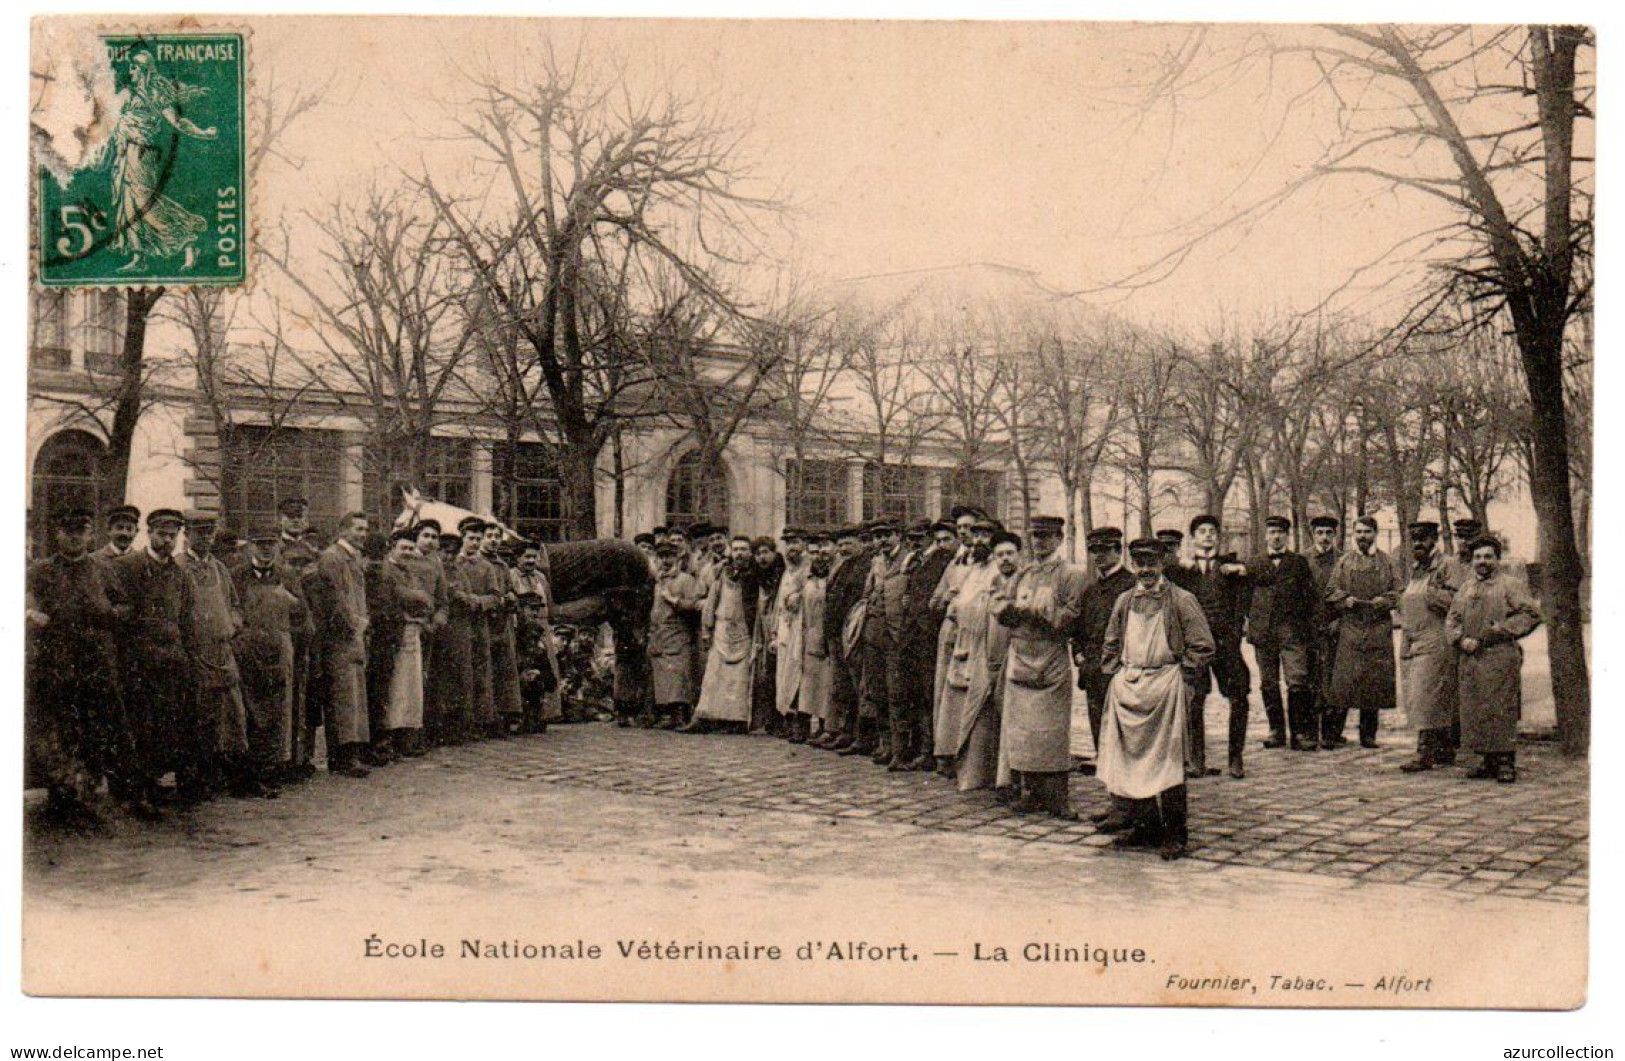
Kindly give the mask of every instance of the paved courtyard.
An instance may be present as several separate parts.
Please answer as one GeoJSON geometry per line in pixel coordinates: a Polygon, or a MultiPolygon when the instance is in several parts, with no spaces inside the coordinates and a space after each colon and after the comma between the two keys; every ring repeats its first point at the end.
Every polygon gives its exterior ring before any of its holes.
{"type": "MultiPolygon", "coordinates": [[[[30,879],[53,893],[103,887],[111,875],[130,885],[163,881],[167,892],[189,880],[206,882],[210,860],[234,850],[251,852],[258,872],[277,850],[310,864],[335,856],[387,863],[391,822],[421,834],[439,789],[473,800],[552,791],[587,808],[613,797],[635,797],[645,816],[708,809],[744,816],[766,811],[818,823],[899,827],[994,841],[994,849],[1056,850],[1108,861],[1123,859],[1091,825],[1011,813],[985,792],[962,794],[948,780],[920,774],[890,774],[860,758],[844,758],[762,736],[696,736],[587,724],[556,727],[544,737],[469,745],[385,769],[364,783],[321,777],[272,803],[220,801],[154,829],[123,821],[103,836],[63,835],[30,825],[28,860],[30,879]]],[[[1585,902],[1588,883],[1587,770],[1544,742],[1521,746],[1519,784],[1465,780],[1463,767],[1410,776],[1397,771],[1412,746],[1408,734],[1384,730],[1381,749],[1307,753],[1249,748],[1247,779],[1207,778],[1192,782],[1192,868],[1255,867],[1294,874],[1572,904],[1585,902]]],[[[1073,801],[1086,813],[1106,806],[1093,777],[1073,775],[1073,801]]],[[[1208,723],[1211,743],[1223,733],[1222,701],[1214,701],[1208,723]]],[[[452,820],[427,826],[453,832],[460,826],[452,820]]]]}

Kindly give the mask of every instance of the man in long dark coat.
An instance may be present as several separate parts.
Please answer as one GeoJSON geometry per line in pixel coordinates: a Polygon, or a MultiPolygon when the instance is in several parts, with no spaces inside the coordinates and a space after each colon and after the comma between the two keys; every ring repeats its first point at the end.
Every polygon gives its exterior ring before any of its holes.
{"type": "Polygon", "coordinates": [[[318,656],[323,680],[323,721],[330,774],[364,779],[370,772],[359,757],[370,741],[366,683],[368,616],[362,550],[368,535],[368,518],[364,513],[352,512],[342,518],[339,539],[323,551],[306,580],[307,591],[317,631],[318,656]]]}
{"type": "Polygon", "coordinates": [[[438,744],[460,744],[473,737],[474,671],[474,635],[477,601],[465,567],[457,561],[465,539],[459,534],[447,532],[440,536],[441,562],[447,585],[448,603],[445,620],[436,630],[431,641],[431,657],[425,704],[433,706],[430,716],[434,721],[433,741],[438,744]]]}
{"type": "Polygon", "coordinates": [[[835,533],[835,552],[825,590],[824,639],[831,659],[831,680],[826,737],[812,743],[840,754],[866,754],[873,751],[873,743],[864,746],[866,735],[860,731],[858,701],[863,660],[861,644],[847,643],[846,630],[853,611],[861,599],[867,577],[856,527],[846,526],[835,533]]]}
{"type": "Polygon", "coordinates": [[[1344,553],[1333,570],[1325,600],[1340,612],[1338,648],[1332,672],[1331,693],[1334,703],[1359,711],[1360,746],[1375,749],[1381,711],[1392,710],[1396,703],[1396,671],[1394,657],[1392,614],[1398,607],[1401,586],[1398,572],[1390,557],[1375,546],[1377,531],[1376,519],[1362,514],[1354,523],[1355,549],[1344,553]]]}
{"type": "Polygon", "coordinates": [[[96,818],[97,785],[107,777],[111,793],[137,815],[150,820],[158,816],[144,789],[118,689],[112,631],[124,614],[105,593],[104,566],[87,551],[94,515],[86,509],[72,509],[52,515],[52,554],[30,565],[27,574],[26,763],[30,781],[48,788],[51,812],[66,822],[96,818]]]}
{"type": "Polygon", "coordinates": [[[939,637],[947,606],[933,607],[934,594],[957,551],[952,525],[942,521],[931,523],[923,521],[915,529],[921,547],[908,573],[905,591],[905,621],[902,633],[909,686],[907,693],[919,739],[917,754],[910,766],[916,770],[935,770],[946,777],[953,774],[953,757],[936,755],[935,715],[939,637]]]}
{"type": "Polygon", "coordinates": [[[144,792],[155,796],[160,777],[181,764],[186,747],[181,738],[190,731],[193,715],[193,664],[184,638],[193,621],[194,597],[191,583],[173,555],[184,517],[174,509],[161,508],[150,511],[146,519],[147,545],[113,562],[108,589],[111,602],[122,617],[118,639],[119,669],[127,716],[135,741],[144,792]]]}
{"type": "Polygon", "coordinates": [[[1318,750],[1320,725],[1314,712],[1309,653],[1321,600],[1307,559],[1287,547],[1291,520],[1282,516],[1270,516],[1265,519],[1266,552],[1245,564],[1251,591],[1246,633],[1254,647],[1262,696],[1271,733],[1263,746],[1270,748],[1286,746],[1289,728],[1293,750],[1318,750]],[[1288,689],[1284,710],[1281,691],[1283,683],[1288,689]]]}
{"type": "Polygon", "coordinates": [[[310,620],[301,597],[286,585],[289,570],[280,564],[278,552],[279,534],[272,526],[250,530],[248,562],[237,567],[232,576],[244,623],[233,645],[238,664],[248,728],[250,755],[260,782],[273,789],[286,777],[294,756],[295,632],[308,629],[310,620]]]}
{"type": "Polygon", "coordinates": [[[1102,671],[1102,646],[1108,620],[1118,597],[1134,586],[1134,574],[1123,564],[1123,533],[1117,527],[1100,527],[1090,531],[1084,539],[1092,573],[1088,579],[1078,617],[1069,632],[1074,661],[1077,667],[1077,685],[1085,692],[1087,712],[1096,761],[1087,765],[1083,772],[1092,773],[1097,769],[1100,744],[1100,729],[1110,677],[1102,671]]]}
{"type": "Polygon", "coordinates": [[[1515,739],[1522,706],[1521,677],[1523,654],[1518,642],[1541,623],[1540,611],[1522,581],[1500,572],[1501,548],[1499,541],[1486,535],[1470,543],[1474,578],[1455,593],[1446,620],[1446,638],[1459,655],[1457,675],[1463,746],[1483,757],[1480,765],[1466,775],[1470,778],[1493,778],[1502,783],[1516,782],[1515,739]]]}
{"type": "Polygon", "coordinates": [[[494,571],[481,554],[485,532],[485,522],[477,516],[469,516],[460,521],[458,528],[463,540],[462,549],[454,565],[454,578],[461,586],[470,605],[470,641],[472,676],[470,709],[468,720],[470,733],[479,736],[495,736],[503,732],[497,711],[493,675],[492,614],[502,606],[503,588],[496,580],[494,571]]]}
{"type": "Polygon", "coordinates": [[[512,570],[502,554],[503,529],[493,523],[485,528],[482,543],[482,556],[491,567],[501,598],[501,606],[487,614],[491,645],[493,695],[494,704],[504,735],[522,729],[523,713],[515,640],[517,596],[512,585],[512,570]]]}
{"type": "Polygon", "coordinates": [[[273,797],[276,791],[259,780],[249,754],[247,720],[233,642],[243,623],[232,575],[213,551],[218,519],[211,513],[192,513],[186,520],[186,550],[179,561],[192,583],[195,596],[192,626],[188,629],[188,650],[194,661],[195,711],[192,761],[177,769],[177,781],[184,788],[197,787],[202,795],[218,787],[237,797],[273,797]]]}
{"type": "Polygon", "coordinates": [[[1344,734],[1348,710],[1335,704],[1331,695],[1331,677],[1336,651],[1339,614],[1325,600],[1332,572],[1341,553],[1337,546],[1337,534],[1341,522],[1333,516],[1323,515],[1310,519],[1312,548],[1308,557],[1321,600],[1321,606],[1311,647],[1311,678],[1316,698],[1316,710],[1320,720],[1321,748],[1334,749],[1347,744],[1344,734]]]}
{"type": "Polygon", "coordinates": [[[1228,701],[1227,766],[1230,777],[1238,779],[1245,777],[1244,753],[1250,704],[1251,677],[1240,648],[1251,594],[1245,568],[1234,553],[1219,553],[1222,528],[1218,515],[1197,515],[1189,524],[1193,548],[1190,563],[1177,566],[1183,578],[1172,578],[1173,567],[1165,570],[1171,581],[1194,595],[1201,606],[1215,644],[1213,659],[1197,681],[1197,690],[1189,712],[1191,723],[1187,749],[1189,774],[1196,777],[1206,773],[1205,730],[1202,720],[1205,699],[1213,686],[1228,701]]]}

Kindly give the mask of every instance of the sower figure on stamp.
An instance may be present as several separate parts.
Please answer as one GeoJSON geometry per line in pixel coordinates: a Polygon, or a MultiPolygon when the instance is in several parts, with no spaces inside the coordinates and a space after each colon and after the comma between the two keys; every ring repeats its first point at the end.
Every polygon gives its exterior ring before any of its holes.
{"type": "Polygon", "coordinates": [[[1110,678],[1101,670],[1102,648],[1107,624],[1118,597],[1133,587],[1134,575],[1123,563],[1123,533],[1117,527],[1101,527],[1090,531],[1086,538],[1086,546],[1093,577],[1089,579],[1078,617],[1069,633],[1078,674],[1077,685],[1085,694],[1095,762],[1085,766],[1083,773],[1090,774],[1097,772],[1100,746],[1100,730],[1110,678]]]}
{"type": "Polygon", "coordinates": [[[1332,572],[1341,554],[1337,547],[1337,535],[1341,522],[1333,516],[1322,515],[1311,518],[1312,550],[1308,557],[1321,603],[1311,646],[1311,677],[1320,724],[1320,742],[1323,749],[1332,750],[1348,744],[1344,732],[1348,710],[1335,704],[1331,695],[1331,678],[1336,652],[1339,614],[1326,600],[1332,572]]]}
{"type": "Polygon", "coordinates": [[[1450,740],[1457,713],[1457,698],[1454,650],[1446,640],[1444,621],[1454,594],[1442,594],[1431,588],[1444,558],[1438,551],[1438,524],[1426,521],[1413,522],[1409,529],[1413,559],[1412,571],[1400,598],[1401,642],[1400,646],[1401,686],[1407,722],[1417,731],[1416,757],[1399,768],[1405,773],[1425,772],[1442,763],[1442,755],[1450,740]]]}
{"type": "Polygon", "coordinates": [[[1321,599],[1307,559],[1287,548],[1291,521],[1284,516],[1270,516],[1265,519],[1266,553],[1247,562],[1246,571],[1251,590],[1246,629],[1247,638],[1254,645],[1261,690],[1270,731],[1263,747],[1274,748],[1286,745],[1289,728],[1293,750],[1318,750],[1320,725],[1314,711],[1309,655],[1321,599]],[[1283,682],[1288,690],[1284,710],[1281,690],[1283,682]]]}
{"type": "Polygon", "coordinates": [[[1216,646],[1211,664],[1198,679],[1197,694],[1191,705],[1187,773],[1194,777],[1206,773],[1204,703],[1210,688],[1215,686],[1228,706],[1227,761],[1229,776],[1238,779],[1245,777],[1244,754],[1250,703],[1251,677],[1241,651],[1244,624],[1250,602],[1250,590],[1245,567],[1234,553],[1219,553],[1222,525],[1217,515],[1197,515],[1189,524],[1194,553],[1189,563],[1181,568],[1185,579],[1175,583],[1193,594],[1200,604],[1216,646]]]}
{"type": "Polygon", "coordinates": [[[1345,708],[1359,708],[1360,746],[1376,749],[1380,711],[1393,709],[1396,700],[1392,613],[1398,606],[1401,587],[1398,573],[1386,552],[1376,548],[1377,526],[1375,518],[1363,514],[1354,521],[1355,548],[1342,556],[1333,571],[1326,597],[1327,603],[1341,611],[1338,644],[1330,691],[1334,701],[1345,708]]]}
{"type": "Polygon", "coordinates": [[[1067,789],[1071,769],[1070,738],[1073,680],[1068,635],[1081,609],[1085,585],[1083,572],[1066,562],[1059,550],[1066,522],[1061,517],[1035,516],[1030,520],[1031,560],[991,602],[994,619],[1011,630],[1011,642],[1005,670],[1000,759],[1018,788],[1017,809],[1026,812],[1043,810],[1058,818],[1076,820],[1067,789]]]}
{"type": "Polygon", "coordinates": [[[1111,675],[1098,775],[1117,805],[1126,809],[1131,827],[1114,843],[1118,848],[1157,847],[1165,861],[1183,857],[1189,843],[1184,741],[1187,730],[1185,719],[1199,679],[1213,659],[1214,641],[1197,598],[1169,582],[1163,575],[1164,545],[1155,539],[1138,539],[1129,546],[1136,573],[1136,587],[1119,598],[1109,621],[1103,649],[1103,669],[1111,675]]]}
{"type": "Polygon", "coordinates": [[[1506,784],[1517,781],[1515,743],[1522,704],[1521,677],[1523,653],[1518,641],[1532,633],[1541,622],[1540,610],[1522,581],[1500,572],[1501,546],[1496,538],[1485,536],[1470,542],[1473,578],[1455,593],[1446,618],[1446,637],[1457,653],[1457,676],[1463,746],[1483,757],[1480,765],[1466,775],[1471,778],[1491,778],[1506,784]]]}

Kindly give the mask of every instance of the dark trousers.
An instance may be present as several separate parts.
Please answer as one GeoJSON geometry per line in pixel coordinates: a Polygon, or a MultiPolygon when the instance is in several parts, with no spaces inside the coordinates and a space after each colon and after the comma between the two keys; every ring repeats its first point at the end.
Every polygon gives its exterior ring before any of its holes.
{"type": "Polygon", "coordinates": [[[1336,649],[1336,635],[1328,637],[1319,637],[1311,644],[1311,682],[1315,692],[1320,723],[1320,736],[1323,742],[1334,745],[1343,741],[1349,710],[1332,702],[1329,693],[1336,649]]]}
{"type": "Polygon", "coordinates": [[[1260,690],[1272,735],[1286,735],[1289,731],[1294,736],[1319,738],[1319,719],[1313,718],[1309,648],[1300,642],[1282,641],[1255,645],[1255,656],[1260,673],[1260,690]],[[1293,711],[1290,720],[1282,696],[1283,682],[1291,696],[1293,711]]]}
{"type": "Polygon", "coordinates": [[[1080,684],[1085,693],[1087,711],[1095,755],[1098,760],[1100,749],[1100,735],[1103,717],[1110,681],[1110,676],[1096,672],[1080,674],[1080,684]]]}
{"type": "Polygon", "coordinates": [[[1188,789],[1182,784],[1165,790],[1157,796],[1143,799],[1122,799],[1117,801],[1137,829],[1147,832],[1157,841],[1170,840],[1188,844],[1188,789]]]}
{"type": "Polygon", "coordinates": [[[1187,772],[1202,773],[1206,767],[1206,734],[1204,702],[1207,695],[1214,687],[1226,699],[1229,713],[1228,740],[1228,754],[1232,759],[1240,754],[1250,709],[1251,676],[1242,654],[1239,637],[1220,637],[1216,639],[1214,656],[1206,675],[1198,681],[1187,716],[1187,772]]]}
{"type": "Polygon", "coordinates": [[[861,682],[863,654],[861,645],[848,657],[838,645],[831,658],[830,713],[829,729],[845,735],[855,735],[858,715],[859,691],[861,682]]]}

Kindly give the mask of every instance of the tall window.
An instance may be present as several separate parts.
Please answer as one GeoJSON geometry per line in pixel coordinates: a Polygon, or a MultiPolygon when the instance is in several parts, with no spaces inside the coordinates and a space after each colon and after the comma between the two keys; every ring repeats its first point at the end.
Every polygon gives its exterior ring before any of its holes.
{"type": "Polygon", "coordinates": [[[727,526],[729,518],[729,496],[725,469],[720,462],[713,469],[707,469],[699,451],[695,450],[684,455],[677,463],[668,482],[665,524],[685,527],[700,520],[727,526]]]}
{"type": "Polygon", "coordinates": [[[978,469],[964,469],[943,473],[941,483],[941,496],[944,515],[953,505],[969,505],[980,509],[995,519],[1002,519],[1003,472],[978,469]]]}
{"type": "Polygon", "coordinates": [[[224,513],[240,533],[261,525],[275,525],[279,503],[294,496],[308,500],[310,524],[327,535],[343,512],[343,435],[339,431],[244,426],[235,428],[223,456],[226,463],[224,513]]]}
{"type": "Polygon", "coordinates": [[[122,302],[118,293],[110,291],[93,291],[85,293],[85,311],[81,326],[81,345],[85,352],[85,362],[87,370],[95,373],[110,374],[118,372],[120,368],[119,350],[122,330],[122,302]]]}
{"type": "Polygon", "coordinates": [[[34,299],[34,332],[30,358],[36,368],[56,371],[68,371],[71,367],[71,354],[68,337],[68,293],[60,290],[37,292],[34,299]]]}
{"type": "Polygon", "coordinates": [[[391,522],[400,513],[402,505],[401,487],[412,486],[425,497],[463,508],[470,508],[472,503],[473,440],[435,437],[430,439],[421,474],[414,476],[409,470],[410,456],[401,448],[380,456],[369,448],[363,467],[364,496],[368,499],[368,509],[375,519],[386,519],[391,522]]]}
{"type": "Polygon", "coordinates": [[[798,462],[791,460],[786,464],[786,523],[806,528],[831,528],[847,522],[847,466],[843,461],[809,460],[798,462]]]}
{"type": "Polygon", "coordinates": [[[493,458],[493,507],[497,517],[528,538],[554,542],[566,540],[570,530],[571,514],[563,482],[545,444],[520,443],[511,461],[504,447],[498,447],[493,458]]]}
{"type": "Polygon", "coordinates": [[[864,519],[886,518],[907,523],[928,517],[927,469],[908,465],[879,465],[871,463],[865,465],[863,484],[864,519]]]}
{"type": "Polygon", "coordinates": [[[53,435],[42,445],[34,464],[32,482],[32,513],[36,547],[42,546],[51,514],[63,508],[83,506],[99,514],[113,501],[113,494],[104,480],[104,465],[107,454],[105,445],[95,436],[81,430],[66,430],[53,435]]]}

